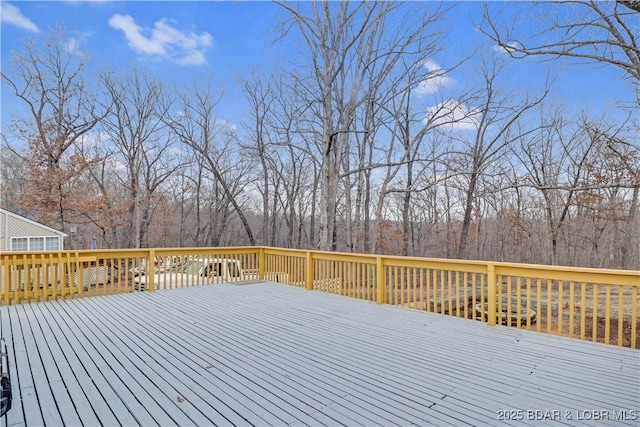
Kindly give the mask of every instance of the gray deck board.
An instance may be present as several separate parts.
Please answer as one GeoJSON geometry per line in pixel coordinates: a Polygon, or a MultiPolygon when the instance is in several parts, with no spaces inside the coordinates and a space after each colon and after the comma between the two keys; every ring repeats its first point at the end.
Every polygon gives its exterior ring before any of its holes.
{"type": "Polygon", "coordinates": [[[44,305],[33,305],[35,315],[41,324],[45,340],[49,347],[57,368],[73,400],[74,405],[81,419],[82,424],[89,425],[97,425],[101,421],[116,424],[116,418],[107,416],[109,409],[103,397],[98,394],[95,386],[84,370],[77,371],[73,368],[83,367],[76,355],[75,349],[71,347],[66,339],[60,332],[57,325],[48,312],[42,312],[44,305]],[[100,411],[102,405],[106,411],[103,410],[100,417],[96,416],[96,411],[100,411]]]}
{"type": "MultiPolygon", "coordinates": [[[[167,362],[170,370],[175,370],[178,375],[169,374],[166,367],[161,368],[165,373],[170,375],[166,378],[173,383],[180,383],[186,387],[179,390],[188,401],[203,400],[196,392],[208,395],[207,398],[223,402],[217,397],[218,393],[225,394],[225,390],[208,380],[202,380],[202,372],[215,367],[207,360],[201,358],[198,363],[188,354],[180,353],[181,348],[171,347],[172,346],[161,347],[153,337],[144,333],[159,331],[160,335],[168,335],[169,331],[164,328],[157,330],[153,328],[145,328],[137,331],[135,337],[142,349],[146,351],[147,356],[156,362],[161,361],[167,362]],[[215,386],[214,392],[207,390],[215,386]]],[[[114,321],[113,317],[103,315],[108,308],[103,307],[99,299],[80,301],[92,305],[93,312],[96,320],[103,321],[114,331],[126,334],[126,326],[114,321]]],[[[216,420],[210,421],[245,423],[250,421],[239,414],[231,411],[220,405],[212,406],[210,402],[204,406],[210,406],[213,412],[221,411],[221,416],[216,420]]],[[[255,417],[252,421],[258,423],[265,423],[264,419],[255,417]]],[[[238,400],[238,394],[227,398],[232,402],[238,400]]],[[[121,305],[120,313],[126,313],[125,305],[121,305]]],[[[142,313],[139,308],[135,309],[138,315],[142,313]]],[[[144,316],[150,321],[154,318],[144,316]]],[[[129,341],[129,345],[133,345],[133,341],[129,341]]],[[[180,345],[184,348],[185,344],[180,345]]]]}
{"type": "MultiPolygon", "coordinates": [[[[304,362],[300,369],[312,369],[326,379],[329,374],[323,373],[326,369],[328,360],[335,376],[332,381],[345,387],[358,387],[354,391],[362,397],[366,396],[376,399],[375,393],[381,395],[381,399],[375,402],[380,405],[388,405],[400,399],[404,401],[408,409],[418,393],[402,384],[398,384],[395,390],[387,390],[389,379],[385,371],[378,374],[369,370],[366,381],[362,381],[356,371],[368,362],[355,360],[357,366],[352,366],[339,359],[349,359],[354,355],[345,350],[341,355],[324,352],[322,348],[305,347],[304,349],[299,348],[300,353],[298,359],[304,362]]],[[[438,395],[427,401],[417,402],[417,407],[422,408],[426,405],[431,405],[442,396],[438,395]]],[[[293,346],[297,345],[301,347],[305,344],[300,339],[296,342],[284,342],[282,347],[293,346]]],[[[265,347],[263,351],[271,351],[275,357],[279,349],[265,347]]],[[[395,380],[405,381],[401,374],[395,380]]],[[[295,363],[296,359],[289,362],[295,363]]],[[[349,394],[355,394],[348,390],[349,394]]],[[[333,341],[337,344],[341,342],[333,341]]]]}
{"type": "Polygon", "coordinates": [[[23,409],[25,416],[25,425],[42,423],[46,420],[52,420],[60,424],[61,420],[56,408],[53,398],[49,390],[44,373],[44,369],[37,356],[33,342],[29,337],[29,318],[19,313],[22,307],[18,306],[8,307],[16,321],[12,323],[12,332],[20,338],[15,344],[15,354],[17,377],[20,387],[23,409]]]}
{"type": "Polygon", "coordinates": [[[173,295],[172,296],[173,298],[173,295]]]}
{"type": "MultiPolygon", "coordinates": [[[[386,390],[380,388],[380,384],[370,381],[364,384],[361,384],[359,388],[355,390],[347,391],[347,396],[358,393],[361,404],[367,405],[367,402],[363,400],[363,396],[371,396],[370,391],[373,388],[383,392],[386,390]]],[[[351,384],[353,388],[353,382],[358,380],[357,376],[351,375],[348,369],[336,369],[337,372],[342,374],[336,376],[333,380],[337,383],[351,384]]],[[[281,350],[292,347],[298,343],[292,342],[280,349],[275,348],[268,346],[262,348],[262,351],[252,356],[252,359],[264,357],[265,352],[274,351],[273,355],[268,355],[269,358],[276,357],[281,350]]],[[[400,421],[391,417],[394,409],[392,406],[387,409],[388,413],[385,413],[386,418],[382,418],[381,422],[398,422],[400,421]]],[[[319,361],[321,368],[324,368],[325,373],[320,373],[322,377],[326,377],[329,373],[326,373],[326,360],[333,360],[333,357],[321,357],[319,361]]],[[[312,352],[301,357],[297,357],[287,363],[295,363],[301,360],[306,363],[310,361],[310,357],[314,356],[312,352]]],[[[377,401],[376,405],[389,406],[384,400],[393,400],[395,396],[387,394],[383,400],[377,401]]],[[[363,408],[368,413],[377,411],[379,408],[370,404],[363,408]]],[[[258,344],[260,338],[260,334],[248,338],[254,345],[258,344]]],[[[411,400],[414,396],[410,393],[400,397],[405,400],[411,400]]],[[[313,366],[306,366],[303,364],[300,369],[313,369],[313,366]]],[[[271,341],[277,338],[271,335],[271,341]]],[[[426,403],[432,405],[433,401],[426,403]]],[[[438,394],[437,399],[442,397],[438,394]]],[[[338,368],[334,362],[333,366],[338,368]]],[[[245,353],[246,349],[240,352],[245,353]]],[[[419,417],[414,421],[419,421],[419,417]]],[[[407,422],[406,418],[402,421],[407,422]]],[[[424,408],[424,405],[419,407],[424,408]]]]}
{"type": "MultiPolygon", "coordinates": [[[[320,360],[322,361],[327,360],[335,360],[336,355],[323,355],[320,360]]],[[[358,366],[347,366],[345,370],[345,375],[349,376],[349,370],[358,369],[358,366]]],[[[401,381],[405,375],[407,371],[399,371],[398,374],[401,381]]],[[[409,390],[409,393],[420,393],[421,395],[421,390],[414,390],[409,390]]],[[[443,394],[439,393],[434,397],[438,400],[442,398],[443,394]]],[[[412,395],[406,395],[404,396],[400,396],[404,399],[411,399],[412,395]]],[[[382,352],[385,350],[382,348],[377,348],[372,350],[374,351],[382,352]]],[[[340,343],[336,342],[336,344],[340,344],[339,347],[344,349],[344,343],[340,343]]],[[[333,363],[337,370],[342,366],[335,366],[340,364],[333,363]]],[[[460,405],[460,401],[456,409],[459,411],[461,410],[460,405]]],[[[375,383],[376,388],[380,388],[380,383],[375,383]]],[[[382,368],[393,368],[393,365],[390,365],[382,368]]],[[[398,378],[391,378],[392,381],[398,381],[398,378]]],[[[382,375],[384,376],[387,374],[383,370],[382,375]]],[[[392,361],[393,364],[397,364],[397,361],[392,361]]],[[[367,361],[364,361],[360,363],[367,363],[367,361]]],[[[433,404],[433,401],[429,403],[429,404],[433,404]]],[[[377,377],[376,380],[380,380],[377,377]]],[[[411,368],[415,368],[415,366],[411,368]]],[[[371,353],[371,351],[368,352],[371,353]]]]}
{"type": "MultiPolygon", "coordinates": [[[[21,306],[1,307],[0,325],[11,352],[15,404],[8,417],[9,425],[188,425],[539,425],[542,420],[525,418],[528,410],[555,410],[576,415],[578,411],[615,410],[640,411],[640,352],[633,350],[465,320],[271,283],[240,286],[227,284],[54,301],[21,306]],[[498,410],[520,410],[523,419],[498,421],[498,410]]],[[[638,425],[638,420],[572,420],[564,418],[543,420],[545,425],[638,425]]]]}
{"type": "Polygon", "coordinates": [[[100,369],[96,363],[100,356],[98,352],[84,341],[84,336],[78,331],[75,323],[63,308],[67,301],[42,304],[43,312],[48,312],[50,317],[56,324],[58,328],[58,336],[63,337],[60,341],[64,347],[70,366],[74,367],[77,378],[82,381],[85,377],[88,381],[83,381],[90,391],[86,393],[93,398],[91,401],[104,425],[113,425],[113,416],[117,420],[116,424],[126,425],[147,424],[154,423],[153,419],[146,410],[136,411],[135,415],[131,412],[130,408],[136,397],[132,394],[121,384],[123,380],[108,370],[100,369]]]}
{"type": "MultiPolygon", "coordinates": [[[[9,372],[12,383],[12,387],[14,391],[14,398],[18,398],[13,404],[11,411],[14,417],[11,424],[8,424],[16,427],[25,425],[25,419],[22,407],[22,402],[17,402],[21,397],[21,391],[18,374],[17,373],[17,356],[15,350],[14,352],[13,343],[9,340],[6,341],[9,354],[10,366],[9,372]]],[[[9,337],[13,336],[12,325],[8,309],[2,309],[0,312],[0,324],[2,337],[9,337]]],[[[20,357],[24,357],[23,352],[20,357]]]]}
{"type": "Polygon", "coordinates": [[[64,423],[68,425],[97,425],[99,421],[92,409],[91,405],[64,355],[60,350],[55,340],[55,336],[46,320],[43,316],[38,305],[24,305],[24,310],[31,310],[35,321],[31,325],[41,358],[46,367],[48,373],[48,379],[51,389],[55,390],[54,397],[64,423]]]}
{"type": "MultiPolygon", "coordinates": [[[[65,306],[67,315],[86,344],[85,348],[93,354],[92,358],[95,366],[105,378],[116,390],[118,394],[130,394],[134,399],[123,402],[128,406],[140,405],[150,417],[145,423],[157,423],[162,425],[183,424],[189,425],[194,424],[182,412],[172,411],[167,408],[173,405],[174,400],[168,398],[145,374],[145,360],[138,360],[120,346],[115,345],[110,341],[104,328],[96,328],[87,324],[93,313],[80,311],[75,305],[76,300],[70,300],[65,306]]],[[[163,386],[170,387],[170,384],[163,383],[163,386]]]]}
{"type": "MultiPolygon", "coordinates": [[[[267,370],[263,370],[261,374],[255,375],[255,371],[250,365],[244,365],[242,371],[245,377],[254,384],[259,387],[267,388],[277,396],[281,398],[280,405],[290,406],[288,402],[300,397],[298,393],[294,395],[290,394],[284,394],[278,387],[277,382],[269,381],[269,373],[267,370]],[[267,381],[261,380],[260,375],[264,376],[267,375],[267,381]]],[[[299,402],[298,405],[302,404],[302,409],[306,411],[314,411],[314,409],[303,402],[299,402]]],[[[237,366],[240,362],[237,359],[226,362],[228,366],[237,366]]],[[[310,416],[307,422],[314,423],[318,422],[312,418],[310,416]]],[[[299,412],[294,408],[290,407],[286,410],[290,411],[299,412]]],[[[219,343],[217,341],[211,348],[217,348],[219,343]]],[[[279,402],[272,402],[267,406],[272,406],[279,402]]],[[[239,354],[246,354],[246,351],[240,351],[239,354]]],[[[224,354],[218,354],[217,357],[224,357],[224,354]]],[[[370,408],[371,411],[375,411],[378,408],[370,408]]],[[[146,313],[152,317],[153,319],[153,313],[146,313]]],[[[298,414],[298,416],[304,416],[304,414],[298,414]]],[[[280,420],[280,422],[286,422],[286,420],[280,420]]],[[[373,420],[365,420],[370,423],[373,420]]],[[[217,359],[219,364],[220,359],[217,359]]],[[[386,421],[389,422],[388,418],[386,421]]]]}

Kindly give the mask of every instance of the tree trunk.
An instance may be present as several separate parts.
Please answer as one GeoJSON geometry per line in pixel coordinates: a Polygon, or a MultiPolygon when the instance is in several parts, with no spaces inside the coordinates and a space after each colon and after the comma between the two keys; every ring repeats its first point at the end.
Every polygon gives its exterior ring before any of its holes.
{"type": "Polygon", "coordinates": [[[457,257],[462,259],[465,258],[468,235],[473,213],[473,199],[475,192],[477,183],[478,175],[477,171],[474,169],[471,174],[469,184],[466,190],[466,194],[465,207],[459,243],[457,253],[457,257]]]}

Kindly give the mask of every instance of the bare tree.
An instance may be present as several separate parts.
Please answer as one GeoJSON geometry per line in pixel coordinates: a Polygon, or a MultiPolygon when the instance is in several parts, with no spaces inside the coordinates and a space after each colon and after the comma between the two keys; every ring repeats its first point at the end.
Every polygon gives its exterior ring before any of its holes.
{"type": "Polygon", "coordinates": [[[547,86],[542,94],[531,99],[526,98],[521,101],[514,101],[514,93],[505,92],[497,81],[503,67],[495,57],[487,61],[483,60],[480,70],[483,87],[478,94],[477,106],[472,109],[476,112],[470,118],[475,128],[474,135],[471,140],[459,139],[462,144],[467,146],[467,150],[461,153],[465,158],[464,163],[469,165],[464,198],[464,210],[457,255],[462,258],[465,254],[468,235],[474,209],[474,202],[479,178],[485,171],[486,167],[510,145],[521,137],[521,132],[514,132],[515,126],[522,118],[526,112],[542,102],[548,92],[547,86]]]}
{"type": "Polygon", "coordinates": [[[434,51],[429,46],[429,39],[438,39],[428,27],[441,18],[445,10],[435,7],[430,11],[426,8],[402,9],[402,4],[390,2],[317,2],[296,6],[283,2],[278,2],[291,16],[287,29],[296,28],[306,45],[310,64],[310,72],[307,78],[298,73],[299,88],[305,90],[303,97],[317,115],[319,126],[318,150],[321,157],[320,167],[319,246],[324,249],[335,249],[337,203],[341,179],[352,172],[343,170],[345,166],[350,168],[351,143],[355,134],[375,134],[376,130],[363,127],[372,124],[357,121],[357,111],[380,94],[384,82],[390,86],[389,78],[401,59],[419,56],[414,53],[420,47],[425,47],[427,53],[434,51]],[[386,25],[389,19],[398,19],[394,25],[386,25]]]}
{"type": "Polygon", "coordinates": [[[563,56],[610,64],[621,69],[635,85],[640,85],[640,49],[637,40],[640,29],[640,19],[638,3],[633,1],[605,1],[583,0],[579,1],[537,2],[530,6],[536,11],[532,15],[540,17],[542,26],[537,30],[540,42],[532,44],[524,41],[517,31],[517,27],[504,26],[501,21],[501,13],[493,15],[489,12],[489,7],[485,5],[483,23],[481,30],[513,57],[538,56],[553,58],[563,56]]]}
{"type": "MultiPolygon", "coordinates": [[[[315,201],[307,195],[309,190],[316,191],[314,182],[317,178],[317,172],[318,166],[309,149],[309,145],[305,140],[303,110],[295,100],[295,94],[285,88],[284,82],[279,82],[279,94],[275,100],[275,114],[271,118],[271,126],[275,132],[276,144],[272,145],[271,163],[275,173],[274,184],[283,190],[274,195],[274,203],[278,203],[282,209],[283,219],[287,229],[283,242],[294,247],[300,247],[302,243],[306,211],[315,209],[315,201]]],[[[309,235],[313,237],[313,222],[309,226],[309,235]]]]}
{"type": "MultiPolygon", "coordinates": [[[[365,33],[371,32],[371,26],[378,22],[376,15],[383,16],[389,6],[385,3],[353,3],[344,2],[333,4],[326,2],[313,2],[309,16],[305,15],[298,5],[294,7],[288,3],[278,3],[290,13],[294,24],[300,32],[308,47],[311,61],[314,94],[310,93],[309,102],[318,103],[322,133],[319,146],[322,157],[321,167],[320,224],[320,248],[325,249],[335,249],[334,235],[339,172],[349,131],[359,92],[344,86],[345,82],[340,81],[353,58],[353,52],[365,33]],[[338,105],[345,107],[338,110],[338,105]]],[[[353,62],[357,73],[363,64],[362,57],[353,62]]]]}
{"type": "MultiPolygon", "coordinates": [[[[584,120],[583,125],[589,138],[595,145],[594,153],[587,167],[587,174],[584,184],[586,193],[592,197],[585,198],[596,202],[591,216],[593,224],[600,223],[600,235],[604,234],[607,225],[613,225],[612,240],[600,243],[598,238],[594,239],[595,247],[604,246],[607,250],[605,257],[619,257],[619,265],[623,268],[637,268],[640,264],[639,252],[640,248],[638,231],[640,230],[640,216],[638,212],[640,201],[640,148],[638,123],[630,117],[625,123],[611,125],[604,121],[584,120]],[[624,132],[628,126],[631,132],[624,132]]],[[[589,265],[596,265],[594,259],[589,265]]]]}
{"type": "Polygon", "coordinates": [[[164,182],[179,165],[175,161],[175,157],[170,152],[173,142],[165,127],[164,121],[169,113],[172,100],[162,82],[134,67],[125,77],[119,77],[111,72],[106,72],[101,75],[101,80],[107,92],[112,112],[104,119],[103,126],[111,142],[115,145],[118,155],[127,167],[122,182],[128,193],[128,223],[130,228],[128,234],[128,246],[137,248],[147,246],[147,241],[154,194],[164,182]]]}
{"type": "MultiPolygon", "coordinates": [[[[88,59],[84,53],[69,49],[66,30],[60,24],[51,29],[40,43],[34,40],[25,41],[23,50],[13,53],[9,71],[2,70],[1,75],[17,97],[27,106],[28,117],[15,119],[10,128],[13,137],[28,145],[28,157],[31,173],[31,185],[35,192],[26,192],[24,200],[32,211],[39,212],[40,220],[63,231],[67,231],[67,199],[70,194],[69,180],[76,178],[86,170],[86,165],[71,162],[75,144],[87,136],[104,115],[96,99],[95,92],[86,85],[84,74],[88,59]]],[[[76,156],[75,161],[82,160],[76,156]]]]}
{"type": "Polygon", "coordinates": [[[524,155],[521,159],[521,166],[529,172],[524,178],[542,194],[544,217],[546,222],[550,243],[546,250],[550,257],[544,261],[556,266],[560,259],[560,236],[568,220],[583,179],[589,154],[593,146],[579,129],[572,129],[568,121],[564,119],[562,111],[557,111],[543,118],[543,125],[535,135],[522,135],[519,149],[515,155],[524,155]]]}
{"type": "Polygon", "coordinates": [[[255,158],[260,166],[260,186],[258,186],[262,199],[262,228],[261,232],[263,245],[275,245],[275,219],[272,214],[270,186],[271,179],[271,173],[275,171],[269,160],[271,148],[271,128],[269,124],[270,117],[273,113],[273,106],[276,96],[273,79],[263,80],[253,75],[241,80],[243,91],[249,102],[251,113],[250,123],[247,127],[251,142],[245,145],[249,154],[255,158]]]}
{"type": "Polygon", "coordinates": [[[2,208],[14,212],[20,210],[20,196],[26,192],[29,184],[29,161],[19,154],[14,152],[5,143],[4,145],[0,150],[0,199],[2,203],[2,208]]]}
{"type": "MultiPolygon", "coordinates": [[[[423,179],[423,174],[434,169],[434,165],[440,162],[439,158],[441,154],[440,137],[435,131],[442,127],[449,129],[461,121],[468,120],[468,114],[451,114],[450,108],[451,102],[443,101],[436,82],[447,77],[449,73],[467,60],[465,58],[447,70],[435,66],[430,58],[441,49],[435,39],[430,38],[425,46],[420,44],[416,51],[420,54],[412,61],[407,63],[403,57],[399,81],[393,81],[387,93],[394,94],[388,99],[382,98],[379,103],[392,119],[384,125],[391,133],[391,140],[398,142],[402,156],[393,167],[401,168],[401,184],[391,191],[401,194],[402,249],[401,253],[406,256],[414,252],[412,245],[412,224],[411,217],[412,199],[415,193],[426,190],[437,182],[437,177],[427,180],[423,179]],[[426,98],[418,93],[421,87],[428,87],[434,92],[427,97],[435,103],[425,116],[424,107],[416,102],[414,98],[426,98]]],[[[464,91],[456,95],[458,105],[464,105],[470,96],[470,91],[464,91]]]]}
{"type": "MultiPolygon", "coordinates": [[[[545,258],[537,261],[551,264],[566,263],[603,267],[614,265],[627,268],[638,262],[637,234],[638,216],[638,161],[640,154],[634,142],[637,138],[623,130],[627,126],[608,125],[602,120],[593,120],[584,113],[579,121],[573,121],[561,108],[549,112],[545,112],[538,132],[526,135],[514,149],[514,154],[520,160],[517,169],[528,172],[519,176],[517,185],[524,190],[528,188],[540,195],[540,200],[529,209],[530,213],[539,212],[544,214],[531,216],[532,228],[544,221],[546,229],[541,244],[545,258]]],[[[534,204],[537,200],[534,195],[530,195],[534,204]]]]}
{"type": "MultiPolygon", "coordinates": [[[[86,195],[93,194],[94,202],[89,204],[83,213],[86,220],[99,230],[100,240],[106,248],[118,248],[128,245],[129,241],[125,242],[122,230],[126,227],[129,219],[127,215],[129,204],[126,198],[121,197],[121,181],[117,169],[118,160],[112,152],[100,153],[96,156],[103,160],[94,164],[88,171],[91,191],[87,191],[86,195]]],[[[95,147],[99,150],[105,147],[95,147]]]]}
{"type": "MultiPolygon", "coordinates": [[[[640,31],[640,8],[637,1],[604,1],[582,0],[580,1],[540,2],[531,4],[531,16],[535,16],[533,22],[536,37],[527,37],[527,43],[519,28],[503,19],[503,13],[508,6],[496,13],[491,13],[489,5],[485,6],[484,17],[480,30],[514,58],[537,57],[547,60],[564,57],[613,66],[621,70],[635,87],[635,105],[625,107],[631,117],[637,117],[640,104],[640,49],[636,39],[640,31]]],[[[624,235],[632,235],[637,219],[637,168],[631,167],[637,155],[628,139],[622,136],[620,131],[625,125],[601,126],[588,123],[584,120],[578,125],[582,130],[575,130],[583,141],[589,141],[586,149],[566,154],[567,162],[571,161],[575,173],[567,183],[540,183],[540,170],[531,172],[531,178],[538,181],[536,187],[543,191],[546,206],[551,203],[550,195],[564,192],[565,204],[558,216],[552,213],[556,210],[547,208],[547,219],[552,244],[551,251],[552,263],[558,262],[558,246],[559,231],[569,215],[572,204],[583,213],[586,199],[601,200],[603,191],[611,193],[606,197],[619,197],[620,176],[600,171],[589,178],[594,167],[601,167],[608,158],[609,168],[622,168],[630,179],[625,180],[632,190],[630,195],[622,197],[628,205],[624,235]],[[611,182],[602,181],[593,189],[593,182],[606,176],[611,182]]],[[[629,251],[635,248],[623,239],[620,258],[623,266],[630,265],[629,251]]],[[[602,213],[598,213],[599,221],[592,215],[592,225],[602,237],[605,229],[602,213]]],[[[595,235],[589,239],[591,247],[597,248],[599,237],[595,235]]],[[[551,158],[551,150],[547,148],[547,162],[560,160],[551,158]]],[[[601,203],[588,209],[603,209],[601,203]]],[[[546,163],[547,172],[556,166],[546,163]]],[[[558,119],[552,117],[550,121],[559,124],[558,119]]]]}
{"type": "Polygon", "coordinates": [[[180,115],[165,118],[166,122],[184,145],[190,148],[203,163],[204,168],[211,173],[215,182],[214,188],[219,187],[226,201],[231,204],[240,221],[251,246],[256,244],[251,226],[241,204],[240,195],[244,187],[244,182],[241,178],[245,173],[243,161],[236,153],[231,152],[231,143],[237,146],[237,140],[225,123],[215,116],[215,109],[219,101],[219,95],[215,93],[209,85],[194,84],[189,90],[180,97],[181,111],[180,115]],[[235,157],[232,162],[231,156],[235,157]]]}

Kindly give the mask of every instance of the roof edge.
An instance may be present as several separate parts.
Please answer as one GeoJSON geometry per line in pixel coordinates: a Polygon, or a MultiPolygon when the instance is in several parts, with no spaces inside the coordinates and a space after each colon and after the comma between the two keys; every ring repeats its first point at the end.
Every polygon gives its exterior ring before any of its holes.
{"type": "Polygon", "coordinates": [[[37,226],[42,227],[50,231],[60,235],[63,237],[68,237],[68,234],[42,224],[30,219],[14,213],[1,208],[0,209],[0,213],[2,213],[12,217],[20,219],[29,223],[37,226]]]}

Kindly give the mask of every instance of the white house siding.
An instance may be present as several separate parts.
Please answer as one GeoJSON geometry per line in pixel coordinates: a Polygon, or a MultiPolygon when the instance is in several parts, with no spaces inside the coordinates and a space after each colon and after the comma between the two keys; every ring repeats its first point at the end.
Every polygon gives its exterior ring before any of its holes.
{"type": "MultiPolygon", "coordinates": [[[[0,208],[0,253],[5,253],[11,251],[11,242],[12,238],[42,238],[46,241],[47,237],[58,237],[58,246],[55,250],[62,250],[64,238],[66,234],[44,225],[5,210],[0,208]]],[[[27,282],[24,269],[16,270],[12,275],[14,283],[9,289],[31,285],[32,286],[50,286],[59,281],[63,274],[61,266],[47,266],[47,270],[46,274],[43,267],[37,268],[32,268],[30,274],[30,284],[24,283],[27,282]],[[47,279],[48,283],[44,283],[46,277],[47,279]]],[[[0,292],[5,292],[7,276],[4,266],[0,266],[0,292]]]]}
{"type": "Polygon", "coordinates": [[[11,238],[50,237],[59,237],[59,244],[57,250],[62,250],[64,238],[66,234],[44,225],[5,210],[0,208],[0,252],[11,251],[11,238]]]}

